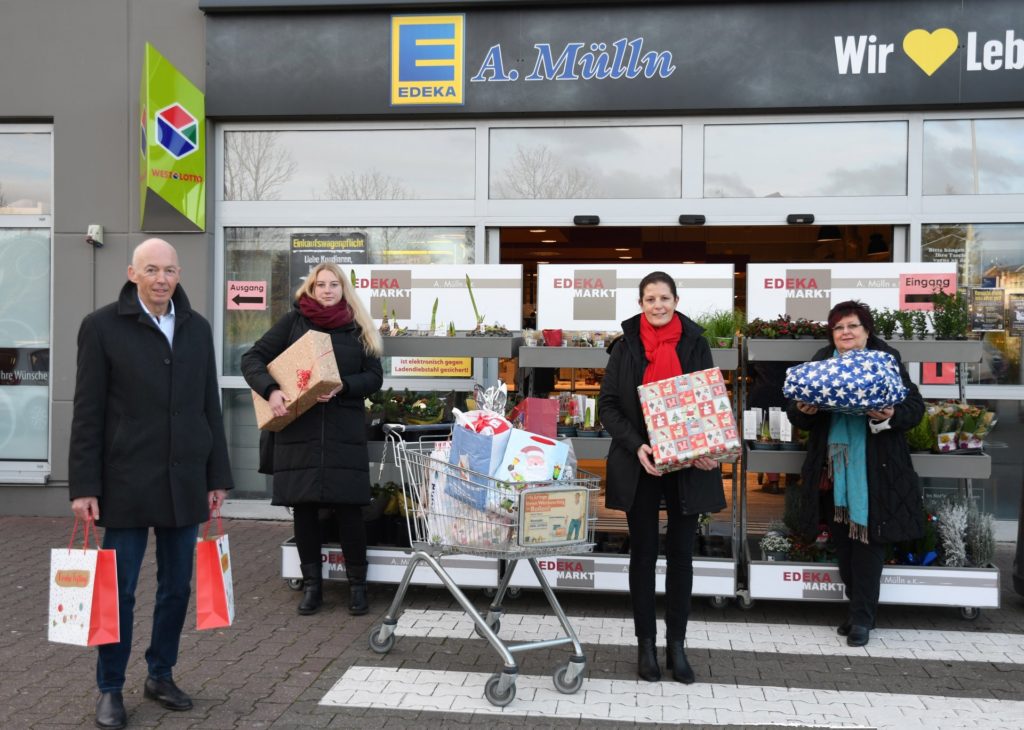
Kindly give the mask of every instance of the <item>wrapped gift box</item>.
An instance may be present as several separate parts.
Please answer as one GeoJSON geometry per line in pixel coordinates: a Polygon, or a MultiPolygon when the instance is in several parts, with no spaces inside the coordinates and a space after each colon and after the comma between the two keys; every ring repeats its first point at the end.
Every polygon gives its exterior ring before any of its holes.
{"type": "Polygon", "coordinates": [[[734,461],[741,451],[741,441],[725,384],[719,368],[712,368],[638,386],[642,410],[653,450],[654,464],[660,472],[665,473],[689,467],[695,459],[705,455],[720,461],[734,461]]]}
{"type": "Polygon", "coordinates": [[[864,349],[848,352],[838,357],[801,364],[788,369],[783,387],[785,397],[815,406],[822,409],[857,415],[873,410],[880,410],[904,401],[907,394],[896,359],[885,351],[864,349]]]}
{"type": "Polygon", "coordinates": [[[287,414],[279,417],[274,416],[268,401],[254,391],[252,395],[258,428],[269,431],[280,431],[314,405],[320,395],[327,394],[342,384],[329,334],[309,330],[268,365],[269,372],[289,400],[287,414]]]}

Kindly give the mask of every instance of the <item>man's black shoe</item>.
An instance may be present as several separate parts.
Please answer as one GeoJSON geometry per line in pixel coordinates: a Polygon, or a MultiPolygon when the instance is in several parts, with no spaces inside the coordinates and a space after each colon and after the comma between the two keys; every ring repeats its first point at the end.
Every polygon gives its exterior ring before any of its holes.
{"type": "Polygon", "coordinates": [[[171,678],[161,679],[147,678],[144,687],[144,696],[157,702],[167,709],[177,711],[183,711],[191,709],[193,705],[191,698],[185,693],[179,689],[171,678]]]}
{"type": "Polygon", "coordinates": [[[96,712],[95,723],[97,727],[110,730],[127,727],[127,716],[123,701],[122,692],[102,692],[96,704],[96,712]]]}
{"type": "Polygon", "coordinates": [[[869,640],[870,630],[867,626],[851,625],[847,638],[847,645],[853,647],[858,647],[865,646],[869,640]]]}

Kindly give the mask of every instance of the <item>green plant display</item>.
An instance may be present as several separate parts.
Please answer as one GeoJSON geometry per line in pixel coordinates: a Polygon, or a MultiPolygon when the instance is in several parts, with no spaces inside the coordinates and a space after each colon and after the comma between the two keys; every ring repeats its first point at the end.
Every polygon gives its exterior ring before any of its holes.
{"type": "Polygon", "coordinates": [[[697,321],[704,329],[703,335],[712,347],[717,347],[717,341],[721,338],[734,338],[741,324],[737,320],[738,310],[727,311],[723,310],[716,310],[700,316],[697,321]]]}
{"type": "Polygon", "coordinates": [[[897,319],[894,311],[888,308],[882,308],[877,310],[872,310],[872,314],[876,332],[883,338],[887,340],[893,339],[897,325],[897,319]]]}
{"type": "Polygon", "coordinates": [[[905,340],[912,340],[914,337],[914,313],[910,311],[902,311],[895,312],[896,321],[900,331],[901,338],[905,340]]]}
{"type": "Polygon", "coordinates": [[[912,314],[913,329],[917,339],[924,340],[928,334],[928,318],[925,312],[920,310],[915,310],[912,314]]]}
{"type": "Polygon", "coordinates": [[[951,295],[940,289],[933,294],[933,303],[932,320],[936,339],[966,339],[970,325],[970,317],[967,299],[959,289],[951,295]]]}
{"type": "Polygon", "coordinates": [[[436,297],[433,304],[430,325],[430,333],[433,334],[436,330],[436,318],[439,301],[436,297]]]}
{"type": "Polygon", "coordinates": [[[930,451],[935,445],[935,436],[932,431],[929,416],[925,413],[919,423],[906,433],[907,442],[911,450],[920,451],[930,451]]]}
{"type": "Polygon", "coordinates": [[[483,323],[485,316],[480,314],[478,310],[472,288],[471,278],[468,273],[465,276],[467,290],[469,294],[477,325],[479,325],[483,323]]]}

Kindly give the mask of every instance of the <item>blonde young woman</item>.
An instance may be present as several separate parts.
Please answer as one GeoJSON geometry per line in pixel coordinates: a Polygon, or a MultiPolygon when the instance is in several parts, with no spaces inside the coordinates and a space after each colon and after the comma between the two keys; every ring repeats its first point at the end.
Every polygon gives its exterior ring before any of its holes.
{"type": "Polygon", "coordinates": [[[347,278],[336,264],[324,263],[316,266],[296,292],[292,310],[280,319],[242,356],[241,369],[248,385],[268,400],[275,415],[285,415],[288,401],[266,368],[270,362],[309,330],[330,334],[342,383],[337,389],[319,398],[319,403],[275,435],[272,504],[289,506],[293,509],[295,538],[303,579],[303,595],[298,608],[299,615],[315,614],[322,606],[321,537],[318,513],[321,508],[331,507],[336,515],[350,590],[349,613],[360,616],[368,611],[367,586],[366,534],[360,508],[371,500],[368,456],[364,420],[364,399],[381,388],[383,379],[380,359],[383,349],[380,335],[347,278]]]}

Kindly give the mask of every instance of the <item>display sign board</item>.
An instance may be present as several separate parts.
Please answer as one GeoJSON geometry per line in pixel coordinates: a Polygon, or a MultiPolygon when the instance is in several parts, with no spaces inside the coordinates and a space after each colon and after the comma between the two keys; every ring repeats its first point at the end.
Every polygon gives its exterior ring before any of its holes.
{"type": "Polygon", "coordinates": [[[390,375],[397,378],[401,377],[420,378],[426,377],[433,378],[469,378],[473,376],[472,358],[466,357],[392,357],[390,375]]]}
{"type": "Polygon", "coordinates": [[[1005,290],[1001,288],[971,288],[970,294],[971,331],[976,332],[1002,332],[1005,328],[1005,290]]]}
{"type": "MultiPolygon", "coordinates": [[[[551,587],[556,589],[590,590],[627,593],[629,589],[628,572],[628,556],[589,553],[581,555],[559,556],[538,558],[537,563],[551,587]]],[[[694,571],[693,594],[705,596],[735,596],[736,585],[735,564],[730,560],[720,559],[694,558],[693,565],[694,571]]],[[[509,586],[524,588],[540,588],[532,569],[526,561],[518,561],[509,586]]],[[[665,590],[666,560],[660,557],[656,565],[656,593],[663,594],[665,590]]]]}
{"type": "Polygon", "coordinates": [[[558,265],[538,264],[538,296],[537,329],[595,330],[619,330],[622,321],[640,313],[638,284],[647,274],[657,270],[663,271],[675,279],[679,299],[678,310],[692,318],[714,311],[732,311],[734,304],[734,268],[732,264],[586,265],[558,265]]]}
{"type": "Polygon", "coordinates": [[[1009,330],[1010,336],[1017,337],[1024,336],[1024,294],[1014,293],[1010,293],[1008,299],[1009,304],[1008,311],[1010,326],[1009,330]]]}
{"type": "Polygon", "coordinates": [[[784,314],[820,322],[825,322],[833,305],[848,300],[860,300],[871,307],[904,310],[918,309],[931,310],[931,297],[938,289],[952,294],[957,288],[956,264],[952,262],[923,263],[909,262],[905,263],[795,264],[750,264],[747,268],[747,318],[773,319],[784,314]]]}
{"type": "Polygon", "coordinates": [[[150,44],[146,42],[141,76],[139,128],[140,139],[139,170],[140,198],[140,229],[144,231],[200,231],[205,229],[206,199],[206,185],[205,96],[150,44]]]}
{"type": "Polygon", "coordinates": [[[522,267],[518,265],[478,265],[466,266],[444,265],[342,265],[342,269],[350,275],[357,293],[376,322],[380,323],[386,311],[389,318],[397,319],[398,326],[426,333],[437,301],[435,321],[437,330],[453,322],[457,330],[469,331],[477,326],[473,303],[486,324],[497,324],[518,332],[522,325],[522,267]]]}
{"type": "Polygon", "coordinates": [[[226,288],[226,309],[231,310],[265,310],[267,306],[267,281],[236,281],[228,280],[226,288]]]}
{"type": "Polygon", "coordinates": [[[292,234],[290,240],[289,270],[290,274],[290,291],[296,291],[305,279],[311,269],[322,263],[335,263],[344,269],[353,264],[363,264],[366,260],[366,234],[361,232],[335,233],[316,233],[305,232],[292,234]]]}

